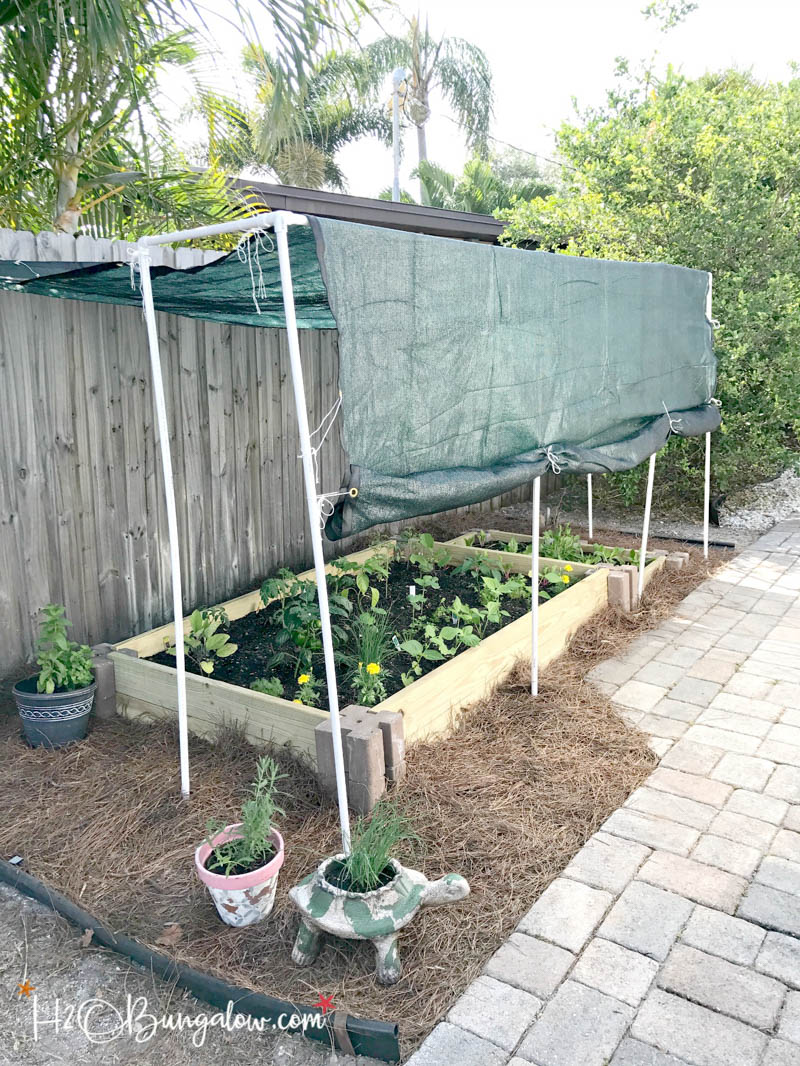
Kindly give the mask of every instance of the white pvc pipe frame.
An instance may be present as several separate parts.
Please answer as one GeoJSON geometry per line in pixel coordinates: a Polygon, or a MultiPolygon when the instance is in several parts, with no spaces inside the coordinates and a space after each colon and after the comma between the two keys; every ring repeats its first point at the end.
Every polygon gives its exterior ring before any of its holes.
{"type": "Polygon", "coordinates": [[[175,499],[164,388],[150,274],[149,247],[227,233],[244,232],[271,227],[276,236],[294,396],[298,421],[307,505],[321,618],[342,843],[344,853],[350,852],[350,825],[340,724],[338,695],[321,532],[319,503],[310,437],[288,246],[288,226],[309,224],[306,216],[286,211],[275,211],[232,222],[144,237],[137,242],[142,294],[153,379],[154,402],[158,426],[167,511],[172,583],[175,636],[181,790],[184,797],[189,794],[188,730],[183,635],[183,614],[181,572],[175,499]]]}
{"type": "MultiPolygon", "coordinates": [[[[157,329],[150,277],[150,247],[209,236],[272,227],[276,235],[294,393],[299,429],[306,495],[320,608],[342,841],[344,853],[350,852],[350,826],[339,714],[338,696],[319,513],[319,505],[308,422],[288,246],[288,225],[308,225],[307,216],[285,211],[277,211],[254,216],[249,219],[140,238],[137,243],[143,302],[153,378],[154,402],[159,433],[167,512],[171,567],[176,658],[181,789],[183,795],[188,796],[190,790],[181,572],[176,511],[167,415],[157,329]]],[[[538,696],[538,565],[540,510],[540,478],[533,480],[532,535],[532,634],[531,693],[538,696]]],[[[638,582],[639,596],[642,592],[656,456],[654,452],[650,459],[638,582]]],[[[710,490],[710,433],[706,433],[705,459],[704,554],[707,558],[710,490]]],[[[706,313],[711,318],[711,287],[709,283],[706,313]]],[[[588,475],[589,506],[591,515],[591,479],[588,475]]]]}

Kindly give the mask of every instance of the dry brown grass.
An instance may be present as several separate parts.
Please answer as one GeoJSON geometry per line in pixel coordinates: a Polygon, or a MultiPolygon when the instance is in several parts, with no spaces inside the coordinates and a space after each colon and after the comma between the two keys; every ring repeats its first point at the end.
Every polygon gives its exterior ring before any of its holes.
{"type": "Polygon", "coordinates": [[[286,896],[288,888],[338,846],[336,812],[321,802],[310,766],[284,752],[279,754],[289,773],[282,830],[288,847],[275,909],[269,922],[238,931],[222,925],[193,870],[192,853],[210,816],[234,819],[244,788],[252,778],[256,752],[232,731],[224,734],[216,746],[194,738],[190,741],[193,793],[188,802],[179,799],[176,738],[169,728],[118,721],[96,723],[87,741],[58,753],[29,749],[20,738],[14,717],[0,724],[0,786],[6,801],[0,828],[0,855],[23,854],[28,871],[78,901],[117,930],[129,932],[152,945],[168,922],[179,922],[184,932],[174,952],[177,958],[232,981],[299,1003],[313,1002],[322,991],[354,1015],[399,1021],[405,1053],[420,1041],[480,970],[532,903],[578,849],[651,770],[655,761],[643,735],[626,725],[584,677],[593,664],[615,653],[633,636],[651,626],[707,574],[707,566],[695,551],[687,571],[656,576],[638,613],[628,618],[610,609],[579,631],[568,652],[545,672],[536,701],[528,694],[529,668],[521,665],[495,694],[468,712],[451,738],[416,744],[408,754],[408,777],[396,794],[422,839],[425,853],[413,856],[431,878],[456,870],[468,877],[473,893],[463,904],[423,912],[400,938],[406,976],[388,991],[375,984],[372,952],[365,944],[330,943],[312,969],[296,969],[289,958],[298,918],[286,896]]]}

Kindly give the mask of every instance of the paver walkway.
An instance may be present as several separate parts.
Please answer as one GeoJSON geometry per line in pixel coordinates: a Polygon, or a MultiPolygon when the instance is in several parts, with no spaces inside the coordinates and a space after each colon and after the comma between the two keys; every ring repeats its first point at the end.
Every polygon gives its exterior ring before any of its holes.
{"type": "Polygon", "coordinates": [[[674,617],[633,643],[624,655],[599,665],[591,675],[628,719],[649,733],[662,761],[649,778],[587,843],[520,922],[516,930],[410,1061],[409,1066],[734,1066],[800,1066],[800,516],[781,523],[687,597],[674,617]]]}

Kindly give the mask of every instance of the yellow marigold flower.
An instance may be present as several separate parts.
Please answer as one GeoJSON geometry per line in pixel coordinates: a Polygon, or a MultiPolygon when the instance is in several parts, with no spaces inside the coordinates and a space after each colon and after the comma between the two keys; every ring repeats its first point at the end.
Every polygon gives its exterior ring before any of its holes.
{"type": "Polygon", "coordinates": [[[302,705],[302,700],[298,698],[296,698],[291,702],[302,705]]]}
{"type": "Polygon", "coordinates": [[[302,685],[308,683],[310,680],[310,674],[304,673],[298,676],[298,684],[302,685]]]}
{"type": "Polygon", "coordinates": [[[562,582],[566,584],[570,584],[570,577],[566,574],[562,576],[562,582]]]}
{"type": "Polygon", "coordinates": [[[366,669],[368,674],[373,675],[377,675],[380,671],[381,668],[379,664],[374,662],[367,663],[366,669]]]}
{"type": "Polygon", "coordinates": [[[564,570],[567,572],[572,572],[573,568],[570,564],[568,564],[564,566],[564,570]]]}

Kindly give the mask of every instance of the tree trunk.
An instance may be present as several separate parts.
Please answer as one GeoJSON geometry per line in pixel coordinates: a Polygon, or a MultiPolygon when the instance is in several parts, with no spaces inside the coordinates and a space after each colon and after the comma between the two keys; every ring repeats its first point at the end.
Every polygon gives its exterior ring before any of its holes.
{"type": "Polygon", "coordinates": [[[67,134],[65,145],[65,156],[53,167],[58,181],[57,197],[54,224],[54,230],[74,235],[80,216],[78,190],[78,180],[81,162],[78,154],[79,144],[79,131],[73,130],[67,134]]]}
{"type": "MultiPolygon", "coordinates": [[[[417,125],[418,157],[419,162],[427,161],[427,149],[425,124],[417,125]]],[[[426,199],[424,184],[420,177],[420,202],[424,204],[426,199]]]]}

